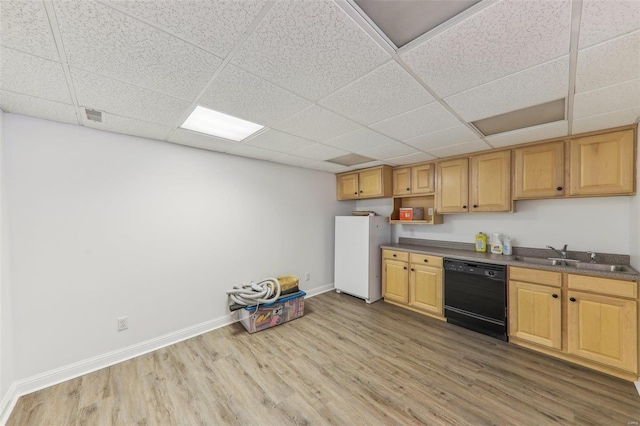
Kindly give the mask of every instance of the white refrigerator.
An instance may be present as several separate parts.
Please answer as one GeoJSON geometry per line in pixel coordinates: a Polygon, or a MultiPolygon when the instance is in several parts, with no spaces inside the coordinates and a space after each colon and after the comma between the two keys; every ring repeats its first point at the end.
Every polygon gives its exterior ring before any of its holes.
{"type": "Polygon", "coordinates": [[[334,278],[335,288],[338,293],[343,292],[363,299],[369,304],[382,298],[381,279],[381,245],[390,243],[390,226],[388,217],[374,216],[337,216],[335,222],[335,274],[334,278]]]}

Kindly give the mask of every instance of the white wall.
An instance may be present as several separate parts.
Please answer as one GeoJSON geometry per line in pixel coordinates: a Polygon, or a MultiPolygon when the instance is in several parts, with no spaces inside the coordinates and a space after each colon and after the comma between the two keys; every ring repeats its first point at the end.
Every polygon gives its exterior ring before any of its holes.
{"type": "Polygon", "coordinates": [[[7,222],[5,188],[6,182],[4,161],[5,163],[5,115],[0,109],[0,414],[2,410],[2,402],[9,402],[5,399],[7,396],[14,378],[13,357],[13,330],[12,315],[11,294],[8,276],[9,271],[8,230],[7,222]]]}
{"type": "Polygon", "coordinates": [[[310,282],[301,281],[301,288],[309,290],[333,283],[334,215],[347,214],[356,207],[354,202],[336,202],[334,175],[132,137],[9,114],[5,118],[7,153],[8,213],[11,224],[12,273],[17,380],[213,319],[228,315],[225,291],[234,284],[276,275],[312,273],[310,282]],[[116,332],[116,317],[129,316],[129,331],[116,332]]]}

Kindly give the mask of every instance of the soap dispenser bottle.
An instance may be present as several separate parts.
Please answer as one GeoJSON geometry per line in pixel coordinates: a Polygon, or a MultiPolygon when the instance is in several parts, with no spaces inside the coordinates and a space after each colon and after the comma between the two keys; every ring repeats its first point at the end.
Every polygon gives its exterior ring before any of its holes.
{"type": "Polygon", "coordinates": [[[484,233],[480,232],[476,235],[476,240],[475,246],[476,252],[481,252],[485,253],[487,250],[487,237],[484,233]]]}

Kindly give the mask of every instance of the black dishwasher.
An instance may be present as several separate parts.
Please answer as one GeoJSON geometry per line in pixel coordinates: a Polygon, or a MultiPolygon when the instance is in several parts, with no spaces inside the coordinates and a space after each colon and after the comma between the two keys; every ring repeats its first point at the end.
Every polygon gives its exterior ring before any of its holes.
{"type": "Polygon", "coordinates": [[[466,261],[445,259],[444,264],[445,273],[444,288],[444,311],[447,322],[457,325],[506,341],[508,340],[506,318],[506,270],[505,266],[466,261]]]}

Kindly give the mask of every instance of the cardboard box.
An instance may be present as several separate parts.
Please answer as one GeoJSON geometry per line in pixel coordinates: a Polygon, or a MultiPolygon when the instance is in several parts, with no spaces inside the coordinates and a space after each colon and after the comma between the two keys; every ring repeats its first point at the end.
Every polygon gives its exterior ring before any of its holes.
{"type": "Polygon", "coordinates": [[[257,311],[255,307],[246,307],[240,311],[240,321],[248,332],[252,333],[273,327],[300,317],[304,315],[304,297],[306,294],[303,290],[297,293],[283,297],[272,303],[258,306],[257,311]]]}
{"type": "Polygon", "coordinates": [[[399,216],[400,220],[406,221],[417,220],[424,220],[424,208],[420,207],[410,207],[406,208],[399,208],[399,216]]]}

